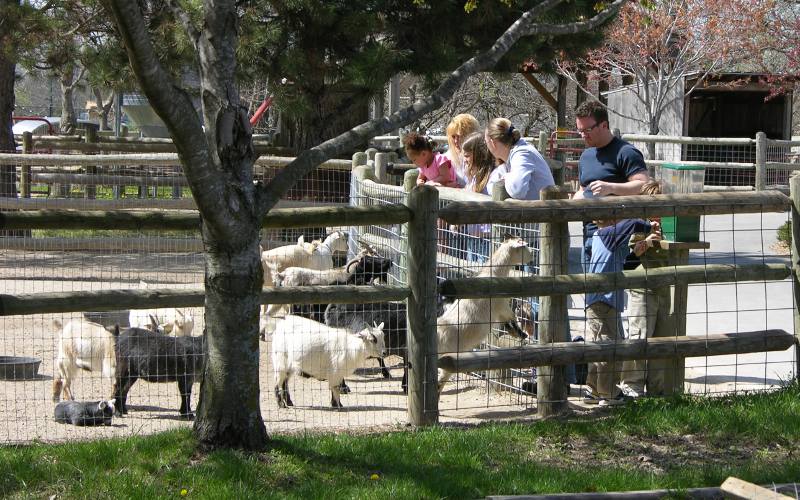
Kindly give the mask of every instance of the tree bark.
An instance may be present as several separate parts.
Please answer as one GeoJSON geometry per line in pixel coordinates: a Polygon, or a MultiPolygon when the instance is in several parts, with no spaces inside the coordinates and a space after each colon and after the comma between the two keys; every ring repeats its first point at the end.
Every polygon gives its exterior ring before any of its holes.
{"type": "MultiPolygon", "coordinates": [[[[0,22],[0,152],[14,152],[16,148],[12,130],[13,124],[12,118],[15,105],[14,87],[15,67],[15,62],[6,56],[6,50],[13,51],[13,48],[3,47],[3,41],[9,39],[4,27],[7,23],[0,22]]],[[[0,171],[0,196],[17,198],[17,189],[16,184],[17,178],[15,166],[1,166],[0,171]]],[[[18,5],[19,0],[3,0],[4,3],[18,5]]]]}
{"type": "Polygon", "coordinates": [[[199,442],[206,448],[229,447],[248,449],[262,449],[269,438],[260,411],[258,314],[260,292],[264,284],[259,249],[259,230],[254,226],[245,238],[244,246],[239,249],[224,247],[207,231],[203,231],[206,247],[205,290],[206,362],[195,424],[195,433],[199,442]]]}
{"type": "Polygon", "coordinates": [[[74,134],[76,126],[77,120],[74,107],[73,99],[74,81],[74,65],[67,65],[60,77],[61,96],[62,106],[61,123],[60,128],[62,134],[69,135],[74,134]]]}

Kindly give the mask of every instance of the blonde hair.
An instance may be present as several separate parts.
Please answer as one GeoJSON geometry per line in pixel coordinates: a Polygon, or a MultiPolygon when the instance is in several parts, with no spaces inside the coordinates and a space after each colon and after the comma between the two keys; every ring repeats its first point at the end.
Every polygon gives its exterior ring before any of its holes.
{"type": "Polygon", "coordinates": [[[521,133],[513,125],[510,120],[503,118],[494,118],[489,124],[486,129],[486,135],[495,141],[511,146],[512,146],[521,139],[521,133]]]}
{"type": "Polygon", "coordinates": [[[483,134],[477,132],[468,136],[464,141],[462,145],[463,152],[471,155],[471,161],[466,171],[466,177],[469,179],[474,179],[474,191],[479,193],[483,191],[495,166],[494,158],[488,148],[484,139],[483,134]]]}
{"type": "Polygon", "coordinates": [[[460,154],[462,149],[456,146],[453,136],[458,135],[464,138],[473,133],[478,132],[479,128],[479,124],[477,120],[473,115],[466,113],[462,113],[453,117],[446,128],[446,132],[449,149],[460,154]]]}
{"type": "Polygon", "coordinates": [[[660,182],[656,180],[650,180],[643,185],[641,189],[640,193],[646,195],[653,195],[662,194],[662,187],[660,182]]]}

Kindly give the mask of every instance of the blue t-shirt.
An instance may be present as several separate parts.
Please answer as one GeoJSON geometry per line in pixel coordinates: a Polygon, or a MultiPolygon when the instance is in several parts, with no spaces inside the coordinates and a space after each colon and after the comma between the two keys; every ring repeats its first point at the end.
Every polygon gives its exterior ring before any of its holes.
{"type": "Polygon", "coordinates": [[[617,183],[627,182],[630,176],[647,169],[642,153],[631,144],[615,136],[609,144],[600,148],[587,148],[581,155],[579,162],[579,177],[580,185],[585,187],[595,180],[617,183]]]}
{"type": "MultiPolygon", "coordinates": [[[[598,229],[592,238],[592,252],[586,273],[621,272],[630,249],[628,244],[631,235],[635,233],[649,233],[651,229],[650,223],[640,219],[625,219],[614,225],[598,229]]],[[[603,301],[620,312],[624,309],[624,289],[602,292],[586,293],[586,306],[603,301]]]]}

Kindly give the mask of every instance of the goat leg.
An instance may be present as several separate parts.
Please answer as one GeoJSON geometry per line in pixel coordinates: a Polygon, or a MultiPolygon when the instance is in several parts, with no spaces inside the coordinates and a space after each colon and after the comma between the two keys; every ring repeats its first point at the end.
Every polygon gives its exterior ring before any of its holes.
{"type": "Polygon", "coordinates": [[[391,374],[387,367],[385,363],[384,358],[376,358],[381,369],[382,376],[387,379],[391,378],[391,374]]]}
{"type": "Polygon", "coordinates": [[[283,394],[285,406],[288,407],[294,406],[294,405],[291,399],[288,387],[288,379],[284,379],[283,384],[283,394]]]}
{"type": "Polygon", "coordinates": [[[341,394],[350,394],[351,390],[344,379],[341,382],[338,387],[341,394]]]}
{"type": "Polygon", "coordinates": [[[181,418],[188,420],[194,420],[194,415],[191,411],[190,407],[191,391],[193,382],[193,378],[190,376],[182,376],[178,378],[178,384],[181,400],[180,414],[181,418]]]}

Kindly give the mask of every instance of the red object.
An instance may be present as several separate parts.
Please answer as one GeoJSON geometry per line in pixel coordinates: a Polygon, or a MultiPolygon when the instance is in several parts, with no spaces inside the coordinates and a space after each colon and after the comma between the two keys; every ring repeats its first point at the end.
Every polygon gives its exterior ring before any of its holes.
{"type": "Polygon", "coordinates": [[[261,118],[266,111],[271,105],[273,98],[272,96],[268,96],[262,103],[258,108],[250,119],[251,126],[255,126],[261,118]]]}

